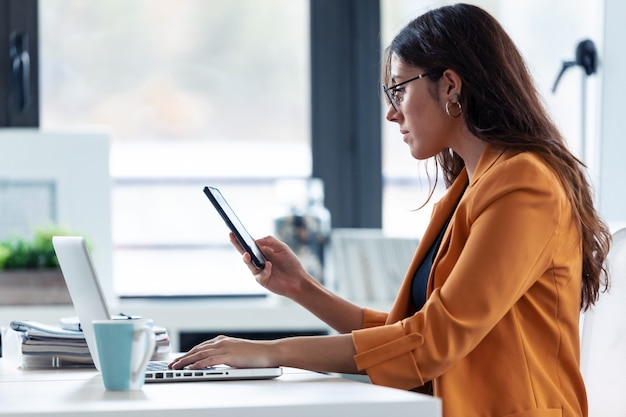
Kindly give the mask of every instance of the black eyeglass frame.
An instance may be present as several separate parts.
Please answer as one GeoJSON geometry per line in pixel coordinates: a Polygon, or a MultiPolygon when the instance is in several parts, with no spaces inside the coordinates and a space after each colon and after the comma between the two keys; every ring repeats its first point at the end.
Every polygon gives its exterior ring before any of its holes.
{"type": "Polygon", "coordinates": [[[424,77],[431,74],[430,72],[426,72],[417,76],[399,83],[392,86],[388,87],[383,84],[382,85],[383,90],[389,102],[396,112],[399,110],[398,103],[396,102],[395,93],[397,89],[401,86],[424,77]]]}

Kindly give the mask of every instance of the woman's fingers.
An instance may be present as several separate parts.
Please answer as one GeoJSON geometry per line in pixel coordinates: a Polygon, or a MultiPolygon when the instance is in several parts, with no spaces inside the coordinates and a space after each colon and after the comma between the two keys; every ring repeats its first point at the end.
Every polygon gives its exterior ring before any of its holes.
{"type": "Polygon", "coordinates": [[[227,337],[223,336],[219,336],[215,338],[201,343],[193,348],[185,354],[173,360],[168,366],[173,369],[180,369],[184,368],[193,369],[199,369],[222,364],[233,366],[268,366],[269,362],[267,344],[259,341],[252,341],[227,337]]]}

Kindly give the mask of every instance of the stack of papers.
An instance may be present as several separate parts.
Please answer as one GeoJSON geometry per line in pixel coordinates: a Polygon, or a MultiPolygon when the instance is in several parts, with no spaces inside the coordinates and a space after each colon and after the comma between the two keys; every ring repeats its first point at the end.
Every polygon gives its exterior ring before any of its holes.
{"type": "MultiPolygon", "coordinates": [[[[82,331],[66,329],[61,327],[32,321],[25,321],[13,320],[10,325],[12,330],[17,334],[19,346],[18,353],[21,358],[21,365],[25,368],[48,368],[71,367],[93,367],[94,363],[82,331]]],[[[155,326],[156,346],[152,360],[161,360],[168,356],[171,350],[168,333],[165,328],[155,326]]]]}

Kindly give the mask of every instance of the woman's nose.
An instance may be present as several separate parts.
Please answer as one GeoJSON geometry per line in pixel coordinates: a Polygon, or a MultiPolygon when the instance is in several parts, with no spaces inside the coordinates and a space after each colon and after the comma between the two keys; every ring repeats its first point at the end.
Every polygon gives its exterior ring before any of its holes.
{"type": "Polygon", "coordinates": [[[398,113],[393,106],[394,105],[389,104],[388,107],[387,111],[386,116],[385,116],[387,120],[393,122],[397,122],[398,118],[398,113]]]}

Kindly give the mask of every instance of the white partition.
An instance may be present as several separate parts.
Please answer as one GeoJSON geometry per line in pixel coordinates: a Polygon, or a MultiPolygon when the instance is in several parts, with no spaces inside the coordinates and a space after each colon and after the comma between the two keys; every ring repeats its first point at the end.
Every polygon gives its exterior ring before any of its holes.
{"type": "Polygon", "coordinates": [[[624,132],[624,100],[626,96],[626,84],[623,79],[624,69],[626,65],[626,50],[623,43],[626,38],[626,26],[623,21],[626,14],[626,3],[622,0],[605,0],[605,31],[604,50],[601,54],[599,71],[602,76],[602,83],[601,100],[602,105],[601,116],[601,147],[599,159],[599,177],[598,196],[600,213],[607,222],[613,231],[626,226],[626,194],[623,183],[624,159],[626,155],[626,136],[624,132]]]}
{"type": "Polygon", "coordinates": [[[41,191],[38,197],[32,197],[33,192],[27,192],[30,196],[21,197],[18,191],[12,194],[11,209],[17,211],[32,212],[37,221],[51,220],[60,226],[84,235],[92,245],[92,256],[108,299],[112,301],[112,253],[113,249],[111,227],[111,182],[109,172],[109,135],[104,132],[42,132],[36,129],[1,129],[0,134],[0,181],[33,187],[49,191],[41,191]],[[44,205],[51,202],[52,207],[35,207],[39,204],[44,205]]]}

